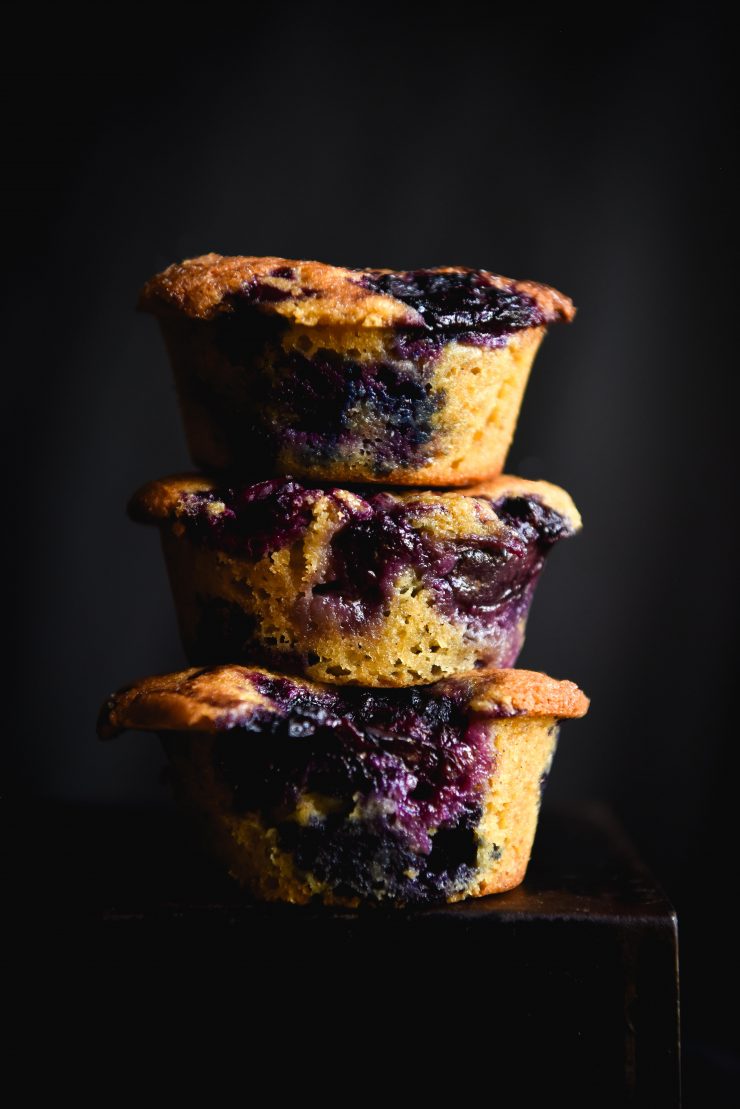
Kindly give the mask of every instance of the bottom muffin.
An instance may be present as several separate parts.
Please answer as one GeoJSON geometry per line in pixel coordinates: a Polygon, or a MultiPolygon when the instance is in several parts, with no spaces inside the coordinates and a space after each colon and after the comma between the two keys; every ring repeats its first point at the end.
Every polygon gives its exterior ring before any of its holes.
{"type": "Polygon", "coordinates": [[[159,732],[174,769],[178,796],[199,814],[215,851],[234,878],[260,899],[305,903],[313,899],[353,907],[363,903],[418,904],[452,901],[508,890],[523,881],[534,837],[541,794],[555,749],[559,719],[585,715],[589,702],[575,685],[523,670],[480,670],[424,687],[371,690],[321,685],[244,666],[221,666],[144,679],[112,696],[101,711],[99,733],[104,739],[129,728],[159,732]]]}

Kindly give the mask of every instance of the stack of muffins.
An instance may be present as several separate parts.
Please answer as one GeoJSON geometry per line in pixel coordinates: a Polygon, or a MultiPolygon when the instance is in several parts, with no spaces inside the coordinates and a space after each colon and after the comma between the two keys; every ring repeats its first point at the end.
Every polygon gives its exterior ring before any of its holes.
{"type": "Polygon", "coordinates": [[[192,457],[203,473],[154,481],[133,496],[131,515],[160,529],[185,648],[193,669],[143,680],[114,694],[101,710],[100,736],[135,728],[159,733],[174,769],[178,795],[199,817],[215,852],[232,875],[259,899],[346,905],[449,902],[510,889],[524,878],[560,719],[584,715],[589,702],[574,684],[514,668],[537,579],[551,546],[580,529],[580,516],[567,493],[553,485],[501,475],[532,361],[549,324],[573,318],[572,302],[549,287],[458,267],[416,271],[356,270],[276,258],[224,257],[212,254],[170,267],[144,287],[140,306],[158,316],[170,354],[192,457]]]}

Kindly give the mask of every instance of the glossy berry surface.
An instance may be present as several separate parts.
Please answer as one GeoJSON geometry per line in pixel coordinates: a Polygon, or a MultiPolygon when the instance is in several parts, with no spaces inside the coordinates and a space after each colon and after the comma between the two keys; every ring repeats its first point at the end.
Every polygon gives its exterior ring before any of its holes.
{"type": "Polygon", "coordinates": [[[525,328],[542,325],[546,322],[544,314],[532,297],[517,290],[514,283],[502,289],[493,284],[484,272],[473,270],[450,273],[422,270],[362,276],[363,285],[375,292],[392,296],[406,304],[419,314],[425,327],[432,331],[453,330],[468,331],[481,330],[502,335],[525,328]]]}

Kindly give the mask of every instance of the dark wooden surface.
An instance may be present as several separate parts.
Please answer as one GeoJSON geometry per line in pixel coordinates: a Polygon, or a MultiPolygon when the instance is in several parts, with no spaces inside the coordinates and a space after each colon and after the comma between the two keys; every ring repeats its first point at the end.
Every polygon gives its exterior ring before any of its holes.
{"type": "Polygon", "coordinates": [[[380,1036],[395,1061],[402,1044],[415,1044],[411,1055],[447,1061],[447,1067],[476,1067],[479,1077],[523,1083],[526,1099],[545,1093],[567,1097],[570,1105],[679,1105],[677,928],[674,910],[608,814],[599,808],[543,813],[526,884],[510,893],[438,908],[355,912],[253,904],[214,870],[173,812],[48,805],[11,813],[9,838],[24,845],[24,860],[14,874],[14,895],[6,911],[22,936],[76,959],[82,951],[88,971],[91,954],[117,981],[118,998],[154,968],[160,979],[189,984],[179,1004],[205,988],[212,998],[249,999],[249,1009],[285,1023],[286,1012],[302,1014],[301,1044],[312,1041],[353,1044],[380,1036]],[[43,859],[44,879],[28,864],[43,859]]]}

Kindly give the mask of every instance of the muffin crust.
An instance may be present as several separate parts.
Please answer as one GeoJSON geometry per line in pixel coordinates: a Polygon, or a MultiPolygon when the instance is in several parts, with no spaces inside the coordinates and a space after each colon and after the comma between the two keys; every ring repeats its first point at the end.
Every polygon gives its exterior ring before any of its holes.
{"type": "MultiPolygon", "coordinates": [[[[345,325],[369,328],[388,327],[423,328],[427,325],[421,313],[394,295],[376,291],[373,287],[374,280],[389,275],[405,276],[412,271],[394,271],[387,269],[354,270],[313,261],[300,261],[274,257],[226,256],[211,253],[171,265],[146,283],[140,295],[139,308],[156,314],[174,312],[195,319],[206,320],[234,310],[236,297],[250,297],[261,312],[281,316],[303,326],[345,325]]],[[[494,288],[532,298],[542,315],[542,322],[570,321],[574,314],[572,300],[552,287],[532,281],[516,281],[485,270],[472,270],[467,267],[436,267],[419,273],[460,275],[475,274],[494,288]]]]}
{"type": "MultiPolygon", "coordinates": [[[[101,708],[98,725],[100,739],[110,739],[127,730],[212,732],[239,727],[259,710],[277,712],[278,706],[261,685],[260,679],[275,679],[276,675],[263,667],[224,665],[212,667],[194,667],[172,673],[150,676],[129,684],[110,696],[101,708]]],[[[452,696],[464,696],[472,711],[491,717],[555,717],[562,720],[583,717],[588,710],[589,700],[574,682],[552,678],[540,672],[512,669],[473,670],[437,683],[426,692],[452,696]]],[[[338,693],[334,686],[290,675],[286,681],[309,692],[338,693]]]]}

